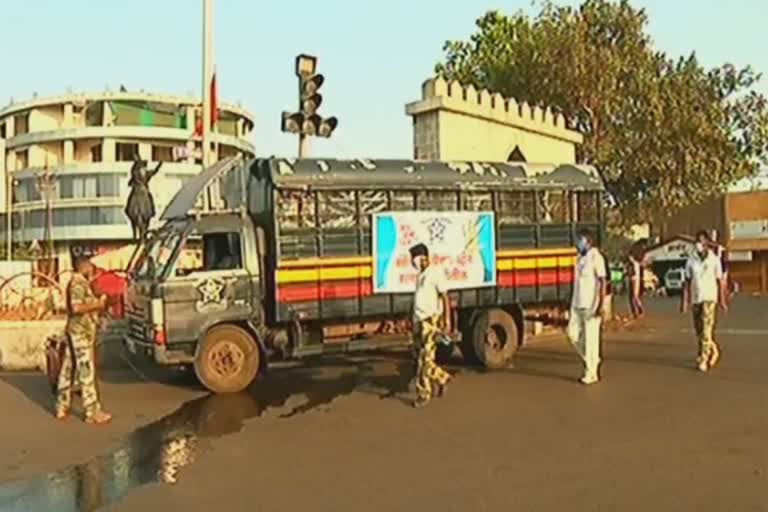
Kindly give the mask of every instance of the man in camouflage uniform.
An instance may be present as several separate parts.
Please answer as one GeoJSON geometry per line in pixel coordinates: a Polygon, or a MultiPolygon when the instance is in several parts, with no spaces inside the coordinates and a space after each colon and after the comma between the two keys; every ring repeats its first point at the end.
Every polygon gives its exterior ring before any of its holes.
{"type": "Polygon", "coordinates": [[[415,380],[417,395],[414,407],[423,407],[435,396],[442,396],[451,378],[450,374],[435,363],[438,338],[444,330],[450,331],[450,303],[448,295],[448,285],[444,270],[439,267],[430,265],[428,248],[421,243],[409,249],[414,267],[419,271],[414,298],[414,310],[413,317],[415,345],[418,352],[416,361],[417,365],[415,380]]]}
{"type": "Polygon", "coordinates": [[[69,340],[59,376],[55,410],[57,419],[67,418],[71,405],[72,386],[76,377],[80,385],[86,422],[94,424],[107,423],[112,416],[102,410],[96,388],[94,352],[99,324],[99,314],[106,309],[106,297],[96,298],[90,284],[94,271],[92,263],[84,256],[79,256],[74,260],[75,273],[67,289],[67,299],[68,317],[66,327],[66,334],[69,340]]]}

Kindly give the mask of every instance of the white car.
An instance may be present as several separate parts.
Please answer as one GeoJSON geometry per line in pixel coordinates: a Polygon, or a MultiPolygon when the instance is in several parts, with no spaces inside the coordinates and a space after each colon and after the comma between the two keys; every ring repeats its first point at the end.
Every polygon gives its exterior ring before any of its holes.
{"type": "Polygon", "coordinates": [[[684,269],[680,268],[671,269],[666,272],[664,279],[664,286],[667,294],[671,294],[678,293],[682,292],[684,281],[684,269]]]}

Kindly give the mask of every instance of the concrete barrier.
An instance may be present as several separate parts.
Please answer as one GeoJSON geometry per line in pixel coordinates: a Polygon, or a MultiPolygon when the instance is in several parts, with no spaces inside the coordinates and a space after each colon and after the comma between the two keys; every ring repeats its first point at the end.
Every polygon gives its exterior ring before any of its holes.
{"type": "MultiPolygon", "coordinates": [[[[62,319],[40,321],[0,321],[0,370],[8,371],[39,370],[44,372],[46,368],[45,343],[49,336],[63,333],[66,320],[62,319]]],[[[111,356],[111,352],[118,351],[125,327],[125,321],[115,321],[109,325],[100,338],[101,346],[97,353],[97,362],[107,358],[110,364],[117,364],[116,358],[111,356]]]]}
{"type": "Polygon", "coordinates": [[[45,350],[45,344],[48,337],[63,332],[65,324],[65,319],[34,321],[0,321],[0,370],[32,370],[37,369],[44,371],[46,367],[45,350]]]}

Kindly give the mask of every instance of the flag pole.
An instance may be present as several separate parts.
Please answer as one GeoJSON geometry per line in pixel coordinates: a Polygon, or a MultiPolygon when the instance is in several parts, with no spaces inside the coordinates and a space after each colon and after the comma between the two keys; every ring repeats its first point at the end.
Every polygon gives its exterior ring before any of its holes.
{"type": "MultiPolygon", "coordinates": [[[[202,92],[202,127],[201,134],[202,156],[202,166],[204,170],[211,165],[211,113],[213,69],[213,36],[214,22],[213,17],[214,11],[213,0],[203,0],[203,69],[202,92]]],[[[203,209],[209,211],[213,205],[210,186],[203,195],[203,209]]]]}
{"type": "Polygon", "coordinates": [[[213,78],[213,30],[214,26],[213,19],[213,0],[203,0],[204,11],[203,18],[203,76],[202,93],[203,97],[202,106],[202,158],[203,168],[212,164],[211,157],[211,139],[210,135],[212,118],[211,113],[211,105],[212,99],[211,82],[213,78]]]}

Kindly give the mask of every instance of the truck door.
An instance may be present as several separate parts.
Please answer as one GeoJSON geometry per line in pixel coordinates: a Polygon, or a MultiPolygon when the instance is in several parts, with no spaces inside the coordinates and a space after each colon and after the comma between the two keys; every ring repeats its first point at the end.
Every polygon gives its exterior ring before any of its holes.
{"type": "Polygon", "coordinates": [[[227,321],[249,320],[254,316],[253,280],[244,263],[244,252],[242,226],[229,223],[217,226],[205,226],[202,220],[186,238],[178,253],[176,263],[171,275],[164,286],[165,316],[169,343],[194,343],[210,326],[227,321]]]}

